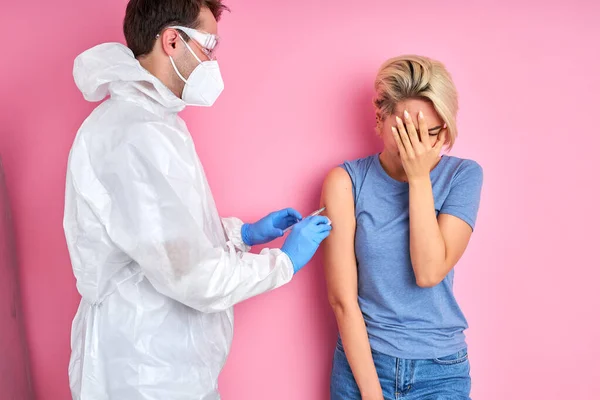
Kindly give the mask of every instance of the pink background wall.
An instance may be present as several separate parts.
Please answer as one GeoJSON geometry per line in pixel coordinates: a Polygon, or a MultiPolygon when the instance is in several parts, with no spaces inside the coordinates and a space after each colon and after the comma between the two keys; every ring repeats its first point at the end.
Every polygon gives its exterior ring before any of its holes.
{"type": "Polygon", "coordinates": [[[0,356],[0,391],[2,399],[33,400],[32,382],[29,370],[29,358],[27,352],[26,339],[24,331],[24,316],[21,304],[20,286],[18,280],[18,264],[16,258],[14,240],[14,231],[2,166],[0,162],[0,356]]]}
{"type": "MultiPolygon", "coordinates": [[[[456,292],[472,327],[468,330],[474,399],[600,399],[600,310],[598,244],[598,94],[600,90],[600,3],[593,1],[341,1],[229,0],[234,13],[225,15],[220,28],[224,41],[219,54],[227,89],[212,110],[187,110],[185,114],[222,214],[254,219],[277,207],[294,206],[307,213],[317,207],[320,185],[327,171],[341,161],[374,152],[380,147],[373,134],[374,117],[370,105],[372,80],[379,65],[387,58],[405,53],[419,53],[443,60],[453,74],[460,93],[459,138],[453,154],[478,160],[485,169],[485,184],[478,228],[467,253],[457,267],[456,292]]],[[[39,400],[69,399],[67,376],[70,326],[78,301],[61,224],[67,155],[76,130],[94,106],[83,101],[70,76],[74,56],[99,42],[122,41],[121,26],[126,0],[82,1],[51,1],[3,2],[0,23],[4,32],[0,65],[0,152],[4,161],[14,216],[27,334],[35,387],[39,400]]],[[[238,305],[233,351],[221,379],[223,399],[326,400],[330,362],[337,330],[326,300],[320,262],[315,261],[285,288],[238,305]]]]}

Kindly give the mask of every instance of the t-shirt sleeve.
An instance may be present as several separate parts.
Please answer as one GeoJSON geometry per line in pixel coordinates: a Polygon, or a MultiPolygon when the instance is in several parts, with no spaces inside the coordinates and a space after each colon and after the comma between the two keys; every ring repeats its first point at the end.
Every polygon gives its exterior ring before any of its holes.
{"type": "Polygon", "coordinates": [[[351,161],[347,161],[339,166],[346,170],[351,179],[352,185],[353,195],[355,204],[356,204],[362,188],[363,183],[369,169],[373,165],[375,158],[379,155],[375,155],[365,158],[359,159],[351,161]]]}
{"type": "Polygon", "coordinates": [[[355,180],[356,176],[356,161],[347,161],[340,165],[341,169],[342,167],[347,172],[350,177],[352,184],[352,189],[354,201],[356,202],[356,184],[355,180]]]}
{"type": "Polygon", "coordinates": [[[474,161],[469,160],[462,163],[453,178],[449,194],[443,204],[440,210],[440,214],[449,214],[461,219],[468,224],[474,229],[479,208],[481,192],[483,180],[483,171],[480,165],[474,161]]]}

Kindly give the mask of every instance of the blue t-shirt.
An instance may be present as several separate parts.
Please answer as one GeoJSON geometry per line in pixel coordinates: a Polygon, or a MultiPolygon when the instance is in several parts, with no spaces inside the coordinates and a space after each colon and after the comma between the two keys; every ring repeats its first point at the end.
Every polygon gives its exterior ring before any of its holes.
{"type": "MultiPolygon", "coordinates": [[[[358,268],[358,292],[359,304],[365,320],[372,349],[391,356],[407,359],[429,359],[449,355],[466,347],[464,330],[469,326],[453,294],[454,269],[450,271],[441,283],[431,288],[422,288],[417,285],[411,263],[409,247],[409,206],[408,183],[395,180],[385,172],[377,154],[369,157],[344,163],[343,167],[350,175],[353,185],[356,223],[355,250],[358,268]]],[[[449,214],[457,217],[474,227],[479,206],[483,175],[481,167],[473,161],[444,155],[430,174],[432,184],[436,213],[449,214]]]]}

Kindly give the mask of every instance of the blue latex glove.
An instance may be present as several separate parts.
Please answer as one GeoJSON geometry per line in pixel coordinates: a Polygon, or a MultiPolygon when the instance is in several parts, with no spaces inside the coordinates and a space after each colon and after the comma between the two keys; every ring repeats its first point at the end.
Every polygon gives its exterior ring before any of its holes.
{"type": "Polygon", "coordinates": [[[328,237],[332,228],[329,219],[323,216],[308,217],[293,227],[282,248],[282,251],[287,254],[292,261],[295,274],[311,260],[322,241],[328,237]]]}
{"type": "Polygon", "coordinates": [[[244,224],[242,227],[242,238],[245,244],[250,246],[268,243],[273,240],[280,237],[284,234],[283,230],[295,224],[302,219],[302,215],[297,211],[291,208],[282,210],[271,213],[270,214],[253,224],[244,224]]]}

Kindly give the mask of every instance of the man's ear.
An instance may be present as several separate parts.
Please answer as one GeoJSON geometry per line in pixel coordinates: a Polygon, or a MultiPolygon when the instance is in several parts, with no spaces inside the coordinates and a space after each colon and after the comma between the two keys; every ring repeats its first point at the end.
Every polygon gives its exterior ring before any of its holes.
{"type": "Polygon", "coordinates": [[[181,39],[179,38],[180,34],[176,29],[168,28],[159,36],[160,43],[163,50],[168,56],[174,56],[180,45],[181,47],[181,39]]]}

